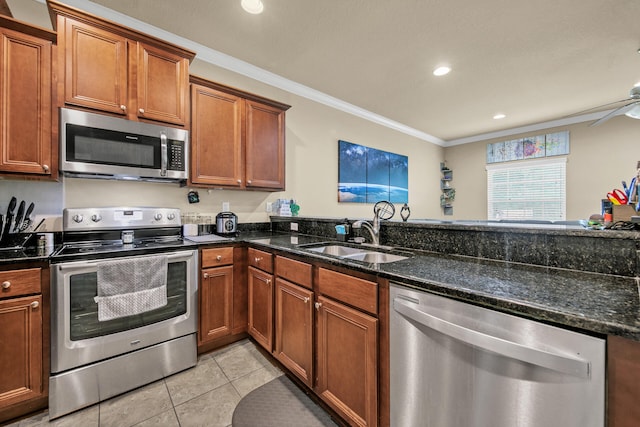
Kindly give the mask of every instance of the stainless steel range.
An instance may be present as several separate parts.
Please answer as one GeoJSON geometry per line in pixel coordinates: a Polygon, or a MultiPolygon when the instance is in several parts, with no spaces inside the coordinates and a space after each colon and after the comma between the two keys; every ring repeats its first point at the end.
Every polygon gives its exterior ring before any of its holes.
{"type": "Polygon", "coordinates": [[[182,240],[179,209],[136,207],[106,208],[65,209],[63,216],[63,247],[52,256],[51,363],[49,415],[52,419],[196,365],[197,297],[197,249],[182,240]]]}

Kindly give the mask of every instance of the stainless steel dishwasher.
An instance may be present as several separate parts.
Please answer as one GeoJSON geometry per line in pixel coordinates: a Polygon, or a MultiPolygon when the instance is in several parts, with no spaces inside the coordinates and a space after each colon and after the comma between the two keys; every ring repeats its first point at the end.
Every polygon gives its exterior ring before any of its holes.
{"type": "Polygon", "coordinates": [[[605,423],[605,340],[401,286],[393,283],[390,288],[390,383],[391,427],[603,427],[605,423]]]}

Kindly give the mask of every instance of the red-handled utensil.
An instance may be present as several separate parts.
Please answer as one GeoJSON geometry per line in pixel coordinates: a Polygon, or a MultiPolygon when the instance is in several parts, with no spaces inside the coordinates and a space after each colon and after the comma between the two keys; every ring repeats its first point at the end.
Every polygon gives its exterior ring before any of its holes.
{"type": "Polygon", "coordinates": [[[626,195],[625,196],[625,192],[619,189],[613,189],[612,191],[607,193],[607,196],[610,201],[615,205],[625,205],[628,203],[628,199],[626,195]]]}

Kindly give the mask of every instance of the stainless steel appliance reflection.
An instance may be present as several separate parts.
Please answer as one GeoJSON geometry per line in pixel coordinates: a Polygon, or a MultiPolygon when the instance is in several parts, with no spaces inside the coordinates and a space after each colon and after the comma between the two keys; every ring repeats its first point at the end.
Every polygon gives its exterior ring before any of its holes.
{"type": "Polygon", "coordinates": [[[390,288],[390,387],[391,425],[407,427],[510,427],[517,426],[540,427],[556,426],[571,427],[603,427],[605,422],[605,340],[427,293],[392,284],[390,288]]]}
{"type": "Polygon", "coordinates": [[[63,219],[63,248],[52,257],[52,282],[51,363],[49,415],[52,419],[196,365],[197,295],[197,250],[182,241],[180,214],[178,209],[121,207],[94,209],[65,209],[63,219]],[[144,270],[145,265],[161,265],[160,269],[144,270]],[[156,281],[160,287],[145,288],[156,281]],[[117,289],[112,294],[104,289],[117,289]]]}

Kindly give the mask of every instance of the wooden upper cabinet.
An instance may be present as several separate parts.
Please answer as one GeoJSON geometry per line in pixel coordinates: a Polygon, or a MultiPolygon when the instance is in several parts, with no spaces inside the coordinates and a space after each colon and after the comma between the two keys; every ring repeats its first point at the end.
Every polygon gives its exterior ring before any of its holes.
{"type": "Polygon", "coordinates": [[[271,191],[285,190],[285,112],[289,106],[191,75],[191,136],[192,144],[190,184],[204,186],[271,191]]]}
{"type": "Polygon", "coordinates": [[[52,132],[52,56],[56,34],[47,30],[27,25],[7,17],[0,16],[0,55],[2,59],[2,72],[0,76],[0,109],[3,113],[0,118],[0,173],[15,174],[25,174],[57,179],[57,141],[52,132]]]}
{"type": "Polygon", "coordinates": [[[58,104],[91,109],[123,116],[130,120],[147,120],[181,126],[188,125],[188,67],[195,54],[184,49],[56,2],[49,0],[48,5],[55,18],[58,34],[58,43],[60,48],[59,75],[60,93],[65,95],[58,104]]]}
{"type": "Polygon", "coordinates": [[[71,18],[62,18],[58,25],[63,24],[64,36],[60,40],[61,51],[64,56],[64,104],[87,107],[103,111],[125,115],[127,107],[128,74],[127,69],[127,42],[126,38],[81,22],[71,18]]]}
{"type": "Polygon", "coordinates": [[[191,128],[192,151],[191,162],[191,181],[196,184],[201,184],[225,187],[238,188],[243,188],[244,169],[242,140],[243,120],[242,122],[243,101],[240,97],[201,85],[193,84],[191,88],[191,115],[192,119],[191,128]]]}
{"type": "Polygon", "coordinates": [[[137,116],[142,118],[181,125],[188,125],[187,109],[189,94],[189,60],[178,54],[143,43],[137,43],[137,59],[137,116]]]}
{"type": "Polygon", "coordinates": [[[285,157],[284,132],[285,112],[281,109],[259,102],[248,100],[246,104],[246,187],[279,190],[285,190],[285,157]]]}

